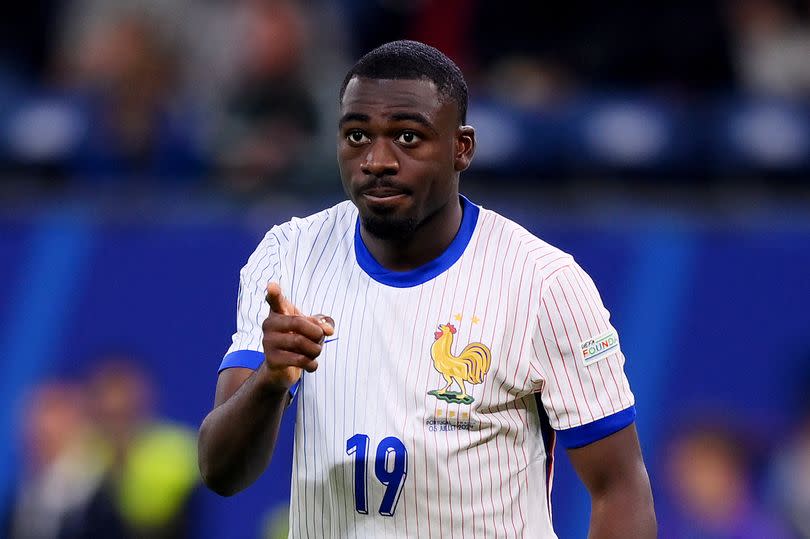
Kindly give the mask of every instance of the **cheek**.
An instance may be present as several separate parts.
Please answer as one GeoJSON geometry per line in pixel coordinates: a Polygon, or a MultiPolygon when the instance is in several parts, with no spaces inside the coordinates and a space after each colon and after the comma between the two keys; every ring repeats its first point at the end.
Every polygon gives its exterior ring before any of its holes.
{"type": "Polygon", "coordinates": [[[344,162],[350,161],[350,154],[347,147],[345,143],[338,141],[336,152],[337,161],[341,169],[345,168],[344,167],[344,162]]]}
{"type": "Polygon", "coordinates": [[[337,154],[337,159],[340,175],[344,183],[350,182],[352,178],[352,175],[358,173],[359,169],[359,165],[357,155],[350,148],[338,147],[337,154]]]}
{"type": "Polygon", "coordinates": [[[454,177],[443,167],[435,166],[430,171],[426,171],[426,180],[423,203],[426,213],[432,213],[445,205],[449,199],[454,187],[454,177]]]}
{"type": "Polygon", "coordinates": [[[341,177],[344,181],[348,179],[347,174],[349,168],[345,159],[338,153],[338,163],[339,172],[341,177]]]}

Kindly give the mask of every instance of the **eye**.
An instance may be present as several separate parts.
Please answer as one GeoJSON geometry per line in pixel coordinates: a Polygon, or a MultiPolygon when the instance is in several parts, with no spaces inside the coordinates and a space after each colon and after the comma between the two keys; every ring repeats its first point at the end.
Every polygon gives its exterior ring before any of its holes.
{"type": "Polygon", "coordinates": [[[358,130],[351,130],[346,136],[346,138],[350,144],[357,145],[365,143],[369,140],[367,136],[362,131],[358,130]]]}
{"type": "Polygon", "coordinates": [[[395,139],[402,144],[407,145],[413,145],[419,142],[422,139],[419,135],[412,131],[404,131],[395,139]]]}

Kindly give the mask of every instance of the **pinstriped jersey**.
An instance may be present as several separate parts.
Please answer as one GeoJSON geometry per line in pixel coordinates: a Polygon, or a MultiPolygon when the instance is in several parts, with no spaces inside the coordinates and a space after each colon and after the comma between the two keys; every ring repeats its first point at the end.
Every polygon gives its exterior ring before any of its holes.
{"type": "Polygon", "coordinates": [[[409,272],[393,272],[379,265],[361,241],[357,209],[348,201],[311,216],[271,228],[241,271],[236,333],[220,368],[239,366],[257,369],[263,359],[261,326],[269,311],[264,299],[267,282],[278,281],[285,295],[304,313],[332,315],[336,323],[336,333],[324,343],[316,373],[304,373],[295,390],[296,417],[289,536],[298,538],[501,537],[554,538],[550,499],[555,444],[579,448],[629,425],[635,418],[634,398],[625,375],[619,339],[593,282],[571,256],[541,240],[513,222],[462,197],[462,226],[450,246],[436,259],[409,272]]]}

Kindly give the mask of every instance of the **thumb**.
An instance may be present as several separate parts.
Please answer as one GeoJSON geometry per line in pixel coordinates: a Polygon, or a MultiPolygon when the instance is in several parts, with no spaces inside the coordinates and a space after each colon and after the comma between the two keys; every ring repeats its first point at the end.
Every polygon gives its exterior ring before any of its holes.
{"type": "Polygon", "coordinates": [[[269,304],[271,311],[277,314],[289,315],[290,316],[298,314],[298,310],[289,302],[282,292],[279,284],[275,282],[272,282],[268,284],[266,291],[266,302],[269,304]]]}
{"type": "Polygon", "coordinates": [[[333,318],[327,315],[319,314],[313,315],[313,317],[317,323],[321,326],[324,332],[325,336],[332,336],[335,332],[335,323],[333,318]]]}

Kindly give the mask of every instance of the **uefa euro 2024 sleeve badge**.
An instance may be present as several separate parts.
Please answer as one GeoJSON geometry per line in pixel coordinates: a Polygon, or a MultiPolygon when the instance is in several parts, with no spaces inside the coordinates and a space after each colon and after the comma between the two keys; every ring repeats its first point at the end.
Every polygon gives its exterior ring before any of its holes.
{"type": "MultiPolygon", "coordinates": [[[[473,342],[465,346],[458,356],[452,353],[453,340],[457,330],[451,323],[438,325],[438,330],[434,334],[435,340],[431,347],[431,354],[434,368],[442,375],[447,385],[427,393],[449,403],[470,404],[475,400],[473,396],[469,395],[465,386],[465,382],[476,385],[483,382],[491,363],[491,351],[487,346],[479,342],[473,342]],[[461,391],[449,391],[456,384],[461,391]]],[[[461,315],[456,315],[456,320],[461,321],[461,315]]],[[[473,316],[473,323],[478,322],[477,318],[473,316]]]]}

